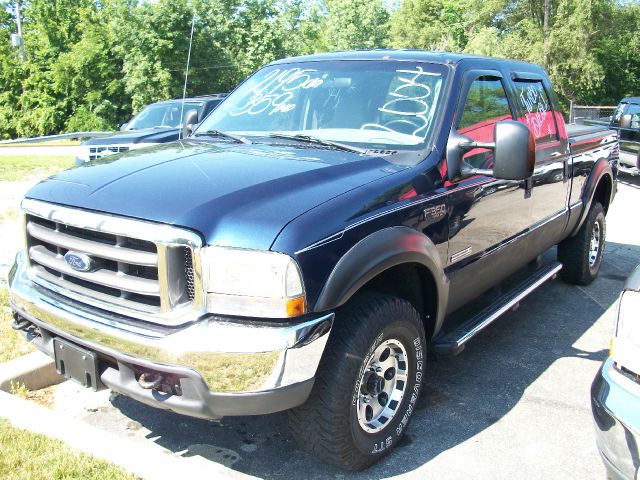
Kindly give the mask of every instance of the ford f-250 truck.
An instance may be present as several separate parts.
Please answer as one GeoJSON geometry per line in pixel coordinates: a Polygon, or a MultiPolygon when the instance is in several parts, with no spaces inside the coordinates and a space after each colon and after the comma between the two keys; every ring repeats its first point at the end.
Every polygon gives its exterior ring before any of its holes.
{"type": "Polygon", "coordinates": [[[301,446],[321,458],[351,470],[365,468],[393,449],[406,430],[428,371],[427,356],[459,352],[468,340],[558,271],[566,281],[584,285],[596,278],[602,261],[606,214],[616,190],[616,144],[607,130],[569,138],[549,81],[542,67],[508,60],[418,51],[356,51],[283,59],[263,67],[241,84],[189,137],[178,142],[103,158],[53,176],[32,188],[23,200],[25,243],[10,274],[10,298],[16,324],[33,344],[53,357],[59,372],[94,389],[106,387],[150,405],[197,417],[262,414],[290,409],[290,425],[301,446]],[[470,302],[522,270],[528,274],[519,284],[495,294],[482,310],[468,308],[470,302]],[[557,244],[557,261],[540,262],[540,255],[557,244]]]}

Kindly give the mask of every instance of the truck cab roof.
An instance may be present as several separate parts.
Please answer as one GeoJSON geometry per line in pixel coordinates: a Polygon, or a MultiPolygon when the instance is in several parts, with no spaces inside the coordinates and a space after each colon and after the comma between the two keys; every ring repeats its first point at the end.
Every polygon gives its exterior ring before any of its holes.
{"type": "Polygon", "coordinates": [[[272,62],[271,65],[310,61],[355,60],[370,60],[413,61],[428,62],[446,64],[456,64],[466,60],[481,60],[485,66],[489,66],[506,65],[523,67],[527,69],[531,69],[542,70],[541,66],[530,63],[521,61],[476,55],[438,51],[427,51],[415,49],[376,49],[374,50],[361,50],[339,51],[286,58],[272,62]]]}

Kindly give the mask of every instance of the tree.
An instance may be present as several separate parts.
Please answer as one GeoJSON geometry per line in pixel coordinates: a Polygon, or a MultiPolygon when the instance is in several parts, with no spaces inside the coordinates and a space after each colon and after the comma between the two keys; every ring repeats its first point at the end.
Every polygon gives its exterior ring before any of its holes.
{"type": "Polygon", "coordinates": [[[366,48],[380,48],[386,46],[388,39],[388,28],[389,14],[380,0],[326,0],[327,13],[326,22],[324,29],[324,43],[329,50],[361,49],[366,48]]]}
{"type": "Polygon", "coordinates": [[[21,91],[21,87],[23,72],[22,66],[18,58],[17,53],[10,45],[10,34],[16,31],[15,23],[9,12],[9,6],[7,1],[0,1],[0,138],[10,138],[16,136],[17,132],[15,127],[16,121],[16,111],[15,106],[18,102],[21,91]]]}
{"type": "Polygon", "coordinates": [[[464,49],[468,41],[465,26],[466,20],[464,3],[445,0],[404,0],[391,19],[391,45],[397,48],[417,48],[429,50],[437,50],[460,51],[464,49]]]}

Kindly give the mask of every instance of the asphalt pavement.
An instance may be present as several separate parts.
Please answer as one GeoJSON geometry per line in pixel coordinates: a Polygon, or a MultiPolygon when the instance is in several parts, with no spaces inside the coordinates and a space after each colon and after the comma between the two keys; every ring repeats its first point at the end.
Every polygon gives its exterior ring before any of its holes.
{"type": "Polygon", "coordinates": [[[590,384],[607,353],[612,327],[616,300],[625,278],[640,261],[640,227],[637,210],[640,200],[640,179],[624,179],[607,218],[607,242],[600,277],[589,287],[570,286],[558,280],[549,281],[521,303],[518,310],[506,314],[471,341],[459,356],[442,358],[429,364],[429,372],[419,407],[401,444],[377,465],[364,472],[352,474],[322,463],[300,450],[288,432],[286,413],[209,421],[194,419],[145,406],[125,397],[104,392],[92,393],[68,381],[56,388],[54,410],[118,435],[151,445],[177,456],[196,456],[227,466],[233,471],[267,479],[294,478],[319,479],[419,478],[528,479],[605,479],[605,472],[596,449],[589,399],[590,384]]]}

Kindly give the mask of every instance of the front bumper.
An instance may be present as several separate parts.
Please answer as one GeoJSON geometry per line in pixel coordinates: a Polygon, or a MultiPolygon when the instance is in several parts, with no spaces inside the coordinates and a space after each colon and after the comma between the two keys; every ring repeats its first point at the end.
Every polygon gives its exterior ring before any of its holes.
{"type": "Polygon", "coordinates": [[[632,152],[621,150],[619,154],[619,163],[618,167],[619,171],[628,175],[635,176],[640,175],[640,155],[636,152],[632,152]]]}
{"type": "Polygon", "coordinates": [[[595,378],[591,388],[591,404],[596,427],[596,436],[598,448],[605,464],[609,478],[616,480],[621,479],[635,480],[639,478],[640,456],[640,385],[615,368],[613,360],[609,357],[603,364],[595,378]]]}
{"type": "Polygon", "coordinates": [[[163,327],[112,314],[60,296],[33,283],[21,252],[9,274],[10,302],[17,319],[24,319],[37,326],[26,335],[37,348],[53,357],[53,337],[60,337],[98,354],[100,361],[100,379],[107,387],[149,405],[196,417],[211,418],[220,416],[264,414],[288,409],[304,403],[312,388],[315,374],[330,332],[334,317],[332,313],[306,318],[298,323],[277,324],[213,316],[206,316],[183,327],[163,327]],[[160,391],[141,388],[137,380],[141,372],[159,373],[179,382],[179,394],[167,394],[160,391]]]}

